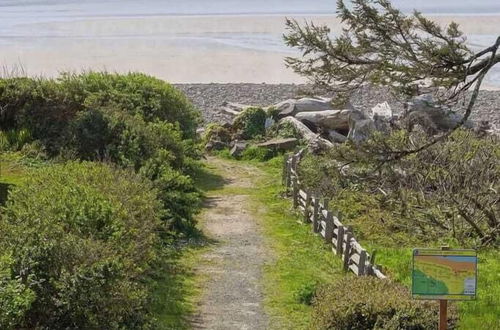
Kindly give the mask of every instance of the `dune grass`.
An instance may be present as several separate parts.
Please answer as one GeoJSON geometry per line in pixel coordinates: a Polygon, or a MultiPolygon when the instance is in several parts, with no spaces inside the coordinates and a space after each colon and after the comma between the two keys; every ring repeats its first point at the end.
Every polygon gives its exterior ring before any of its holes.
{"type": "Polygon", "coordinates": [[[328,283],[345,276],[339,258],[334,257],[328,245],[323,242],[318,235],[313,234],[310,225],[303,224],[300,217],[292,210],[290,201],[282,197],[283,189],[281,182],[281,158],[276,158],[264,163],[249,161],[244,161],[258,167],[264,175],[255,180],[256,186],[251,195],[253,203],[252,208],[260,220],[265,238],[273,256],[273,261],[265,267],[264,275],[265,297],[265,307],[270,317],[270,325],[272,329],[308,329],[310,324],[312,308],[309,304],[317,284],[328,283]]]}
{"type": "MultiPolygon", "coordinates": [[[[334,258],[318,236],[312,234],[309,226],[300,223],[301,218],[292,212],[290,201],[282,198],[281,173],[281,159],[274,159],[264,163],[250,162],[267,174],[264,178],[260,178],[254,196],[256,212],[259,212],[266,235],[270,238],[270,244],[276,255],[275,263],[267,267],[265,277],[267,292],[266,304],[271,315],[277,322],[275,328],[283,329],[290,328],[299,329],[306,328],[310,319],[310,307],[298,301],[301,292],[313,283],[333,281],[344,275],[338,258],[334,258]]],[[[459,312],[459,329],[500,329],[500,251],[492,248],[478,251],[478,289],[476,301],[450,302],[457,305],[459,312]]],[[[377,263],[383,265],[384,271],[390,278],[411,288],[412,248],[424,246],[388,247],[367,240],[361,243],[370,251],[377,250],[377,263]]]]}
{"type": "MultiPolygon", "coordinates": [[[[459,312],[459,329],[467,330],[472,329],[486,330],[495,329],[500,329],[500,251],[493,249],[478,251],[478,280],[477,299],[474,301],[450,302],[450,304],[456,304],[459,312]]],[[[383,247],[372,244],[367,246],[377,249],[377,262],[384,266],[384,270],[390,278],[402,283],[411,288],[411,270],[412,248],[383,247]]]]}

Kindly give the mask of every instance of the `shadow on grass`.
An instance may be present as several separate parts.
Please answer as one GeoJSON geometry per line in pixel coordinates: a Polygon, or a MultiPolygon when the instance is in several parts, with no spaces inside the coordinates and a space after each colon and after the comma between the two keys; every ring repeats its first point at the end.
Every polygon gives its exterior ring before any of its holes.
{"type": "Polygon", "coordinates": [[[193,176],[194,181],[198,189],[205,193],[211,191],[218,190],[222,189],[225,185],[229,183],[229,181],[220,175],[215,173],[208,168],[202,167],[196,171],[193,176]]]}
{"type": "Polygon", "coordinates": [[[153,314],[156,319],[156,329],[190,329],[193,322],[195,322],[194,315],[196,311],[197,299],[200,295],[201,291],[199,276],[196,272],[196,268],[200,261],[200,256],[203,250],[216,243],[216,240],[211,240],[203,236],[201,232],[197,232],[196,238],[187,239],[177,242],[175,246],[165,248],[165,254],[159,267],[157,272],[153,275],[151,288],[152,292],[152,308],[153,314]]]}
{"type": "MultiPolygon", "coordinates": [[[[152,280],[151,288],[152,292],[152,311],[155,318],[156,329],[191,329],[193,324],[197,324],[196,313],[198,300],[202,292],[203,274],[196,273],[196,269],[203,261],[201,257],[205,251],[218,242],[207,237],[200,229],[194,228],[189,233],[189,238],[178,240],[175,244],[164,249],[165,254],[152,280]]],[[[203,203],[203,208],[211,208],[214,204],[213,198],[205,195],[211,191],[220,190],[229,182],[221,176],[215,173],[213,169],[201,167],[192,176],[196,185],[204,194],[203,203]]]]}

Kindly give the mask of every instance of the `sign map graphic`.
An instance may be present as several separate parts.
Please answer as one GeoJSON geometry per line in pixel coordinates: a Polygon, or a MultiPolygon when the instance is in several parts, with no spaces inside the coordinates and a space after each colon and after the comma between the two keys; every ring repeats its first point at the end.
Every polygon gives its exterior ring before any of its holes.
{"type": "Polygon", "coordinates": [[[477,255],[475,250],[451,250],[429,249],[414,249],[413,254],[412,291],[413,298],[418,299],[474,300],[476,295],[477,273],[477,255]]]}

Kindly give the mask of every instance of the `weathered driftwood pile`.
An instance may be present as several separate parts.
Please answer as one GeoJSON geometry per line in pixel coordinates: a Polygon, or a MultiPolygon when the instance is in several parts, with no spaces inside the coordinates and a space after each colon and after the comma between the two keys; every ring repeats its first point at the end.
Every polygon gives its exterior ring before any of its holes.
{"type": "MultiPolygon", "coordinates": [[[[297,99],[290,99],[265,108],[270,112],[272,108],[273,117],[266,121],[266,127],[277,121],[279,125],[292,125],[307,143],[315,148],[326,148],[331,147],[336,143],[342,143],[348,140],[357,142],[365,140],[375,131],[381,131],[386,132],[395,127],[405,127],[411,130],[419,127],[431,135],[453,128],[460,121],[461,116],[444,107],[437,105],[433,100],[431,95],[423,95],[415,98],[408,103],[405,113],[396,115],[392,111],[390,106],[386,102],[377,105],[371,109],[355,109],[349,104],[341,108],[334,106],[331,98],[314,97],[297,99]]],[[[227,103],[220,109],[225,113],[236,117],[249,106],[235,103],[227,103]]],[[[470,122],[466,126],[471,127],[470,122]]]]}
{"type": "Polygon", "coordinates": [[[283,174],[283,183],[293,198],[293,205],[295,209],[299,209],[304,217],[304,223],[312,225],[313,232],[319,234],[324,239],[326,243],[332,246],[332,252],[343,260],[343,270],[352,272],[358,276],[370,275],[375,276],[381,279],[385,279],[386,277],[375,263],[375,251],[370,255],[356,240],[350,227],[344,226],[340,220],[337,212],[329,211],[328,200],[303,190],[297,171],[297,166],[303,151],[293,155],[287,155],[284,163],[283,174]]]}

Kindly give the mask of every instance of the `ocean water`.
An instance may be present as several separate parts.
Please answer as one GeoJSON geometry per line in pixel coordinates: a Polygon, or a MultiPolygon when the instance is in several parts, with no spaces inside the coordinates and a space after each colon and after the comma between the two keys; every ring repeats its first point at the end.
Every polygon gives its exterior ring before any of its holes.
{"type": "MultiPolygon", "coordinates": [[[[331,15],[335,14],[336,0],[0,0],[0,45],[7,54],[0,53],[0,65],[9,65],[13,58],[18,58],[21,63],[25,62],[30,63],[36,51],[43,52],[48,48],[66,47],[70,43],[74,45],[89,45],[93,42],[97,45],[117,45],[117,49],[126,43],[128,52],[134,52],[131,43],[142,44],[143,49],[136,50],[138,54],[147,54],[149,45],[156,47],[166,47],[184,45],[206,49],[236,49],[285,55],[295,52],[284,45],[282,39],[282,31],[274,29],[261,31],[260,27],[247,24],[244,28],[237,23],[232,26],[214,28],[194,25],[189,29],[182,29],[163,23],[170,17],[207,17],[220,16],[221,25],[225,17],[233,16],[270,16],[331,15]]],[[[477,15],[498,16],[500,21],[500,0],[393,0],[394,5],[406,12],[416,9],[430,15],[449,15],[458,16],[477,15]]],[[[475,49],[487,47],[495,41],[496,34],[480,32],[468,35],[469,44],[475,49]]],[[[500,68],[490,75],[489,82],[500,87],[500,68]]],[[[94,55],[91,61],[82,61],[86,65],[91,66],[107,55],[94,55]]],[[[59,56],[64,60],[64,53],[60,52],[59,56]]],[[[38,71],[32,64],[31,70],[38,71]]]]}

